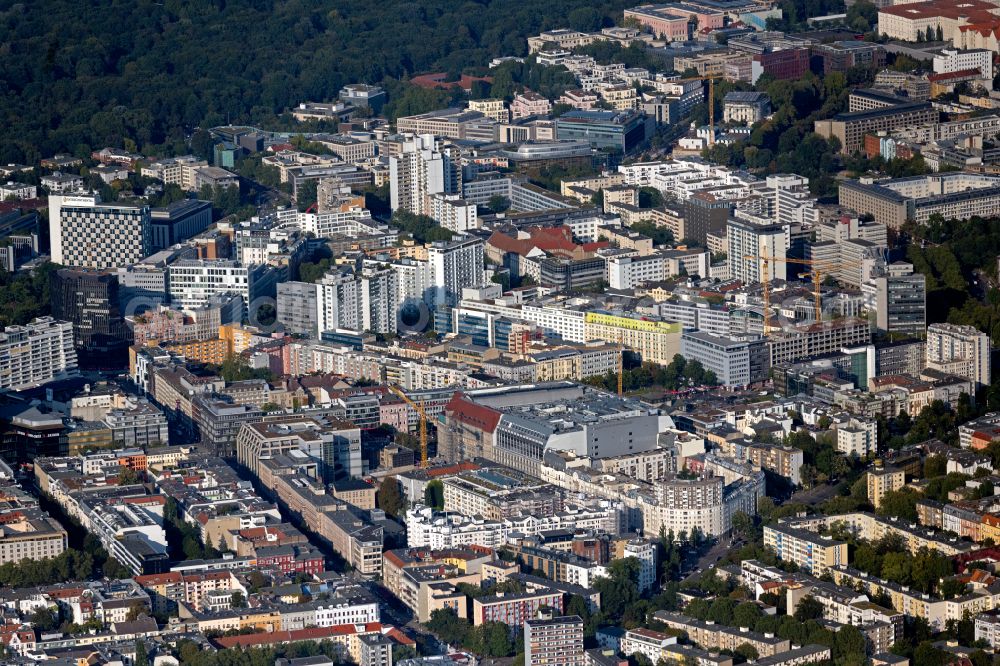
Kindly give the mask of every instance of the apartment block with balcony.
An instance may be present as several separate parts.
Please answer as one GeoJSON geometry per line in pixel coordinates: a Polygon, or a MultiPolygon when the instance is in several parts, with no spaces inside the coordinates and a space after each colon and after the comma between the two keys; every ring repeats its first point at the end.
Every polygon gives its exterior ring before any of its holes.
{"type": "Polygon", "coordinates": [[[778,558],[795,564],[805,571],[818,576],[835,567],[848,564],[848,543],[807,530],[781,524],[764,526],[764,545],[772,549],[778,558]]]}

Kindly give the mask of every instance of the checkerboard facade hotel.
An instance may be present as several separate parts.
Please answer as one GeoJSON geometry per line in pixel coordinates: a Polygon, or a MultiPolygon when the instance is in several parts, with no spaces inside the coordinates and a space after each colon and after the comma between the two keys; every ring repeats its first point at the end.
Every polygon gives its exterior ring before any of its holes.
{"type": "Polygon", "coordinates": [[[52,196],[49,200],[49,222],[53,261],[62,265],[100,269],[112,268],[135,263],[148,254],[151,244],[151,218],[149,206],[144,206],[100,203],[95,196],[52,196]]]}

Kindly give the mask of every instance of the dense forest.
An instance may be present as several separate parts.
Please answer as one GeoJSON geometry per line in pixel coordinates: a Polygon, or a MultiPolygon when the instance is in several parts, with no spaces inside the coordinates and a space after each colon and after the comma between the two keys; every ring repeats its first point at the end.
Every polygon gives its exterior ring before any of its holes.
{"type": "Polygon", "coordinates": [[[493,56],[526,55],[526,36],[560,26],[596,29],[620,19],[622,8],[636,4],[628,0],[485,0],[457,2],[446,0],[383,0],[115,0],[48,0],[44,2],[0,1],[0,125],[6,130],[0,138],[0,162],[31,162],[61,150],[80,154],[107,145],[122,146],[128,138],[145,154],[162,155],[182,151],[191,129],[227,123],[264,123],[303,100],[331,100],[345,83],[402,81],[416,73],[443,71],[456,75],[470,68],[485,66],[493,56]]]}

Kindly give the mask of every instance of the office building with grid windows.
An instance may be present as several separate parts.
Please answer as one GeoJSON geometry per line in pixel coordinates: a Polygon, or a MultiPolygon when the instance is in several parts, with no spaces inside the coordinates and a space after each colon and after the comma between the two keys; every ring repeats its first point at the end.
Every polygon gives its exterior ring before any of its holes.
{"type": "Polygon", "coordinates": [[[68,266],[102,269],[113,268],[138,262],[151,252],[151,214],[148,206],[113,203],[101,203],[96,196],[50,196],[49,201],[49,226],[52,262],[68,266]]]}

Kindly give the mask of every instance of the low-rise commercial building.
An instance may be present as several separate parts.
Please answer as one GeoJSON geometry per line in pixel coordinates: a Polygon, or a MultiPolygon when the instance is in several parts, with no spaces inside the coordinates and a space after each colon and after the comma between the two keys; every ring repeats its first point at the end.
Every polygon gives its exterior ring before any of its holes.
{"type": "Polygon", "coordinates": [[[887,131],[902,127],[937,122],[940,113],[927,102],[913,102],[895,105],[890,107],[843,113],[839,114],[828,120],[816,120],[815,125],[816,133],[828,139],[835,138],[839,141],[842,153],[851,154],[861,151],[864,145],[864,135],[881,131],[887,131]]]}
{"type": "Polygon", "coordinates": [[[973,216],[992,217],[1000,214],[1000,176],[959,172],[945,173],[875,181],[863,179],[842,181],[839,186],[839,204],[864,215],[871,215],[875,221],[896,229],[909,221],[925,225],[933,215],[939,215],[946,219],[966,219],[973,216]]]}

